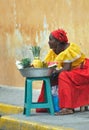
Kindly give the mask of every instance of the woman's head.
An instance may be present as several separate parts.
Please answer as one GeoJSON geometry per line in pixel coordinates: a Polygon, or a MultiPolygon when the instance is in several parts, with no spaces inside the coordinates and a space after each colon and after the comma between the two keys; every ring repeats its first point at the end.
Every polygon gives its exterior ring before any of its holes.
{"type": "Polygon", "coordinates": [[[63,29],[59,29],[57,30],[53,30],[55,31],[51,32],[52,36],[58,40],[62,43],[67,43],[68,41],[68,37],[67,39],[66,33],[63,29]]]}
{"type": "Polygon", "coordinates": [[[66,35],[66,32],[64,30],[60,29],[56,30],[55,30],[52,32],[51,33],[49,37],[49,42],[48,42],[51,49],[57,54],[58,54],[64,50],[65,50],[65,48],[68,43],[68,39],[66,35]]]}

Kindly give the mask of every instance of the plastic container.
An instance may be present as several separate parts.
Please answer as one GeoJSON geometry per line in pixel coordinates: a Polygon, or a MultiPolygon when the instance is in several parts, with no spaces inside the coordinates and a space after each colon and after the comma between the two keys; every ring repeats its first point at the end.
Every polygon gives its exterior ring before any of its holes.
{"type": "Polygon", "coordinates": [[[52,97],[54,109],[55,112],[59,112],[61,110],[59,106],[59,100],[58,95],[52,95],[52,97]]]}

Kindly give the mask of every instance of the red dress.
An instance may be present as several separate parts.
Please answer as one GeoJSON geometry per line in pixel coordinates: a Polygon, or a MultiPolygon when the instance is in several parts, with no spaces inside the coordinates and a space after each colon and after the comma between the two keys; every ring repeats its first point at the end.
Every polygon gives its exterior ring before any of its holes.
{"type": "MultiPolygon", "coordinates": [[[[84,68],[79,68],[79,67],[74,69],[70,71],[64,71],[60,73],[60,76],[59,74],[57,81],[58,79],[58,88],[59,104],[60,108],[77,108],[81,106],[88,105],[89,103],[89,59],[86,59],[84,64],[83,67],[84,68]]],[[[42,88],[38,101],[39,102],[43,102],[44,100],[44,86],[43,84],[42,88]]],[[[36,112],[47,112],[47,109],[36,109],[36,112]]],[[[56,82],[55,85],[57,82],[56,80],[56,82]]]]}

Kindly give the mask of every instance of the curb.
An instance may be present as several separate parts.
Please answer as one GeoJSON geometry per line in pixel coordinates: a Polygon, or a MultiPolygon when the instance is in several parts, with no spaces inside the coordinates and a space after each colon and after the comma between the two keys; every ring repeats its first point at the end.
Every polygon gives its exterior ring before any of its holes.
{"type": "Polygon", "coordinates": [[[13,114],[17,114],[23,112],[23,107],[15,106],[6,104],[0,103],[0,114],[4,115],[13,114]]]}
{"type": "Polygon", "coordinates": [[[15,119],[9,116],[4,116],[0,118],[0,130],[13,130],[11,129],[16,130],[74,130],[71,128],[58,127],[54,126],[56,127],[52,126],[46,125],[38,123],[31,122],[22,120],[15,119]]]}
{"type": "Polygon", "coordinates": [[[23,107],[15,106],[6,104],[0,103],[0,114],[4,116],[0,117],[0,130],[74,130],[71,128],[60,127],[54,126],[56,127],[49,125],[45,125],[41,123],[32,122],[23,120],[17,119],[13,117],[10,117],[10,115],[18,114],[23,112],[23,107]]]}

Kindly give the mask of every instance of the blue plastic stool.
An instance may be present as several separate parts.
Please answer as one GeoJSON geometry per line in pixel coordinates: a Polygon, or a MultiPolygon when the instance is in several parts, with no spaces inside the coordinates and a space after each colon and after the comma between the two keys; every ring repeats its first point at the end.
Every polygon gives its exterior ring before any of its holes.
{"type": "Polygon", "coordinates": [[[34,108],[48,108],[50,113],[52,114],[50,115],[54,115],[54,109],[53,105],[51,92],[50,79],[49,77],[36,77],[34,78],[26,78],[25,85],[25,93],[24,108],[24,114],[27,116],[29,116],[31,112],[31,109],[34,108]],[[32,82],[35,80],[43,80],[44,81],[45,93],[45,102],[37,103],[39,102],[32,102],[32,82]]]}

